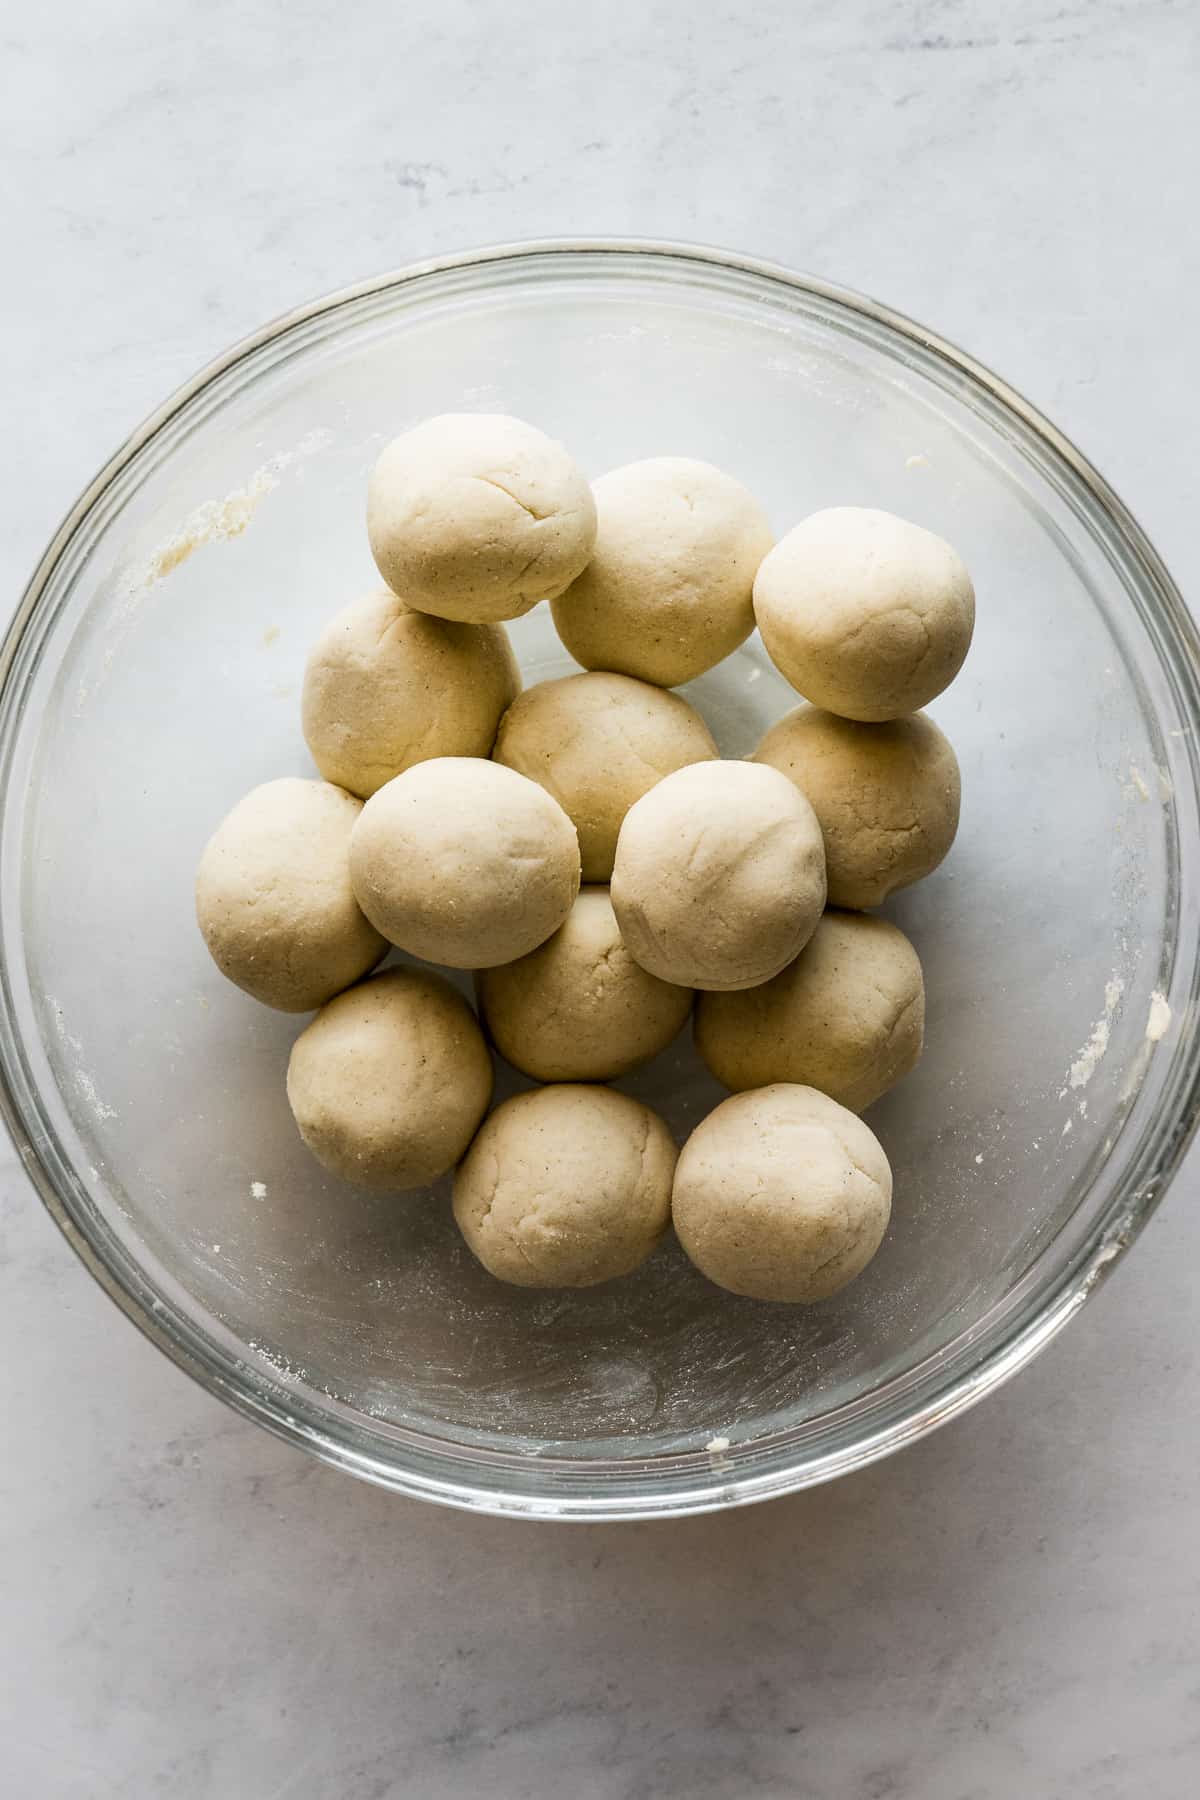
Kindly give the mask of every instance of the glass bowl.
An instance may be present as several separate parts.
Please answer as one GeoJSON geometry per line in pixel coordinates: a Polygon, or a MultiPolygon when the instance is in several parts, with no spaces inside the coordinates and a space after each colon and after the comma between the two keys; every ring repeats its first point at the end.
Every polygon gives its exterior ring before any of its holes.
{"type": "MultiPolygon", "coordinates": [[[[1191,1028],[1200,941],[1197,636],[1171,580],[1132,519],[1083,458],[1022,399],[959,352],[884,308],[815,280],[723,254],[663,245],[571,242],[519,246],[427,263],[320,300],[269,326],[202,373],[136,432],[75,506],[39,567],[4,646],[0,719],[3,1104],[11,1131],[48,1208],[90,1269],[154,1343],[239,1411],[339,1466],[398,1490],[468,1507],[544,1516],[630,1517],[695,1511],[782,1493],[862,1465],[947,1419],[1017,1369],[1078,1309],[1141,1228],[1178,1163],[1196,1120],[1198,1056],[1191,1028]],[[372,1197],[325,1177],[300,1145],[285,1104],[283,1070],[298,1021],[260,1009],[215,973],[192,921],[193,866],[212,827],[250,785],[310,767],[298,726],[298,689],[307,645],[324,619],[374,579],[364,533],[364,480],[381,443],[413,420],[446,409],[511,410],[566,440],[589,472],[660,452],[706,457],[744,479],[783,529],[813,508],[851,502],[896,510],[951,538],[977,578],[980,626],[963,675],[931,710],[957,746],[965,781],[962,831],[947,863],[887,909],[918,943],[929,986],[927,1049],[919,1069],[868,1115],[894,1163],[896,1204],[885,1246],[865,1274],[835,1300],[799,1310],[742,1301],[707,1284],[668,1242],[634,1278],[583,1294],[512,1291],[487,1278],[456,1238],[444,1183],[425,1196],[372,1197]]],[[[794,700],[755,640],[689,688],[729,755],[741,756],[794,700]]],[[[685,1037],[624,1086],[660,1108],[680,1138],[719,1097],[685,1037]]],[[[570,669],[543,607],[511,628],[528,681],[570,669]]]]}

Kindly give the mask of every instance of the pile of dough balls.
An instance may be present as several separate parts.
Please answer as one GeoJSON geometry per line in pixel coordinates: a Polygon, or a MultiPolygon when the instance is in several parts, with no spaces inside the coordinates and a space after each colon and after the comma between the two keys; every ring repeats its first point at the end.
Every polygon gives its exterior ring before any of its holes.
{"type": "Polygon", "coordinates": [[[458,413],[420,423],[384,448],[369,479],[366,534],[383,583],[335,614],[312,648],[303,681],[302,730],[320,779],[285,777],[253,789],[224,819],[203,852],[195,886],[198,923],[212,957],[227,978],[268,1007],[315,1015],[294,1042],[285,1082],[301,1139],[332,1175],[385,1192],[423,1187],[454,1170],[452,1212],[469,1250],[496,1279],[525,1287],[585,1287],[631,1273],[672,1226],[687,1257],[715,1284],[757,1300],[813,1304],[839,1291],[874,1257],[888,1226],[893,1176],[879,1140],[858,1115],[914,1068],[924,1043],[925,993],[920,959],[902,930],[869,910],[938,867],[957,833],[960,787],[954,750],[922,708],[959,672],[972,638],[975,593],[963,561],[934,533],[879,510],[843,506],[811,514],[776,543],[762,506],[736,478],[700,460],[652,457],[588,482],[564,446],[514,417],[458,413]],[[718,665],[757,628],[769,656],[804,703],[774,724],[748,760],[724,760],[700,712],[672,688],[718,665]],[[690,1020],[700,1059],[731,1092],[678,1150],[661,1117],[609,1084],[667,1050],[690,1020]],[[505,627],[544,600],[579,672],[525,689],[505,627]],[[537,1085],[491,1110],[494,1050],[537,1085]],[[372,972],[391,950],[474,977],[476,1008],[437,970],[405,962],[372,972]]]}

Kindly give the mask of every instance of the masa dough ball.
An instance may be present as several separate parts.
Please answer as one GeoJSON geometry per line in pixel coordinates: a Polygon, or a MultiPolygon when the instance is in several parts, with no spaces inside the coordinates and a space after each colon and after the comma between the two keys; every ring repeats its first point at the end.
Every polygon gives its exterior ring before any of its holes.
{"type": "Polygon", "coordinates": [[[838,507],[816,513],[786,534],[764,558],[754,583],[754,610],[764,645],[780,672],[808,700],[837,714],[860,721],[889,721],[916,711],[941,693],[959,671],[971,643],[976,600],[968,571],[952,547],[931,532],[887,512],[860,507],[838,507]]]}
{"type": "Polygon", "coordinates": [[[197,920],[210,953],[223,974],[257,1000],[284,1011],[301,1012],[315,1008],[364,975],[384,955],[386,943],[365,918],[355,900],[349,873],[349,844],[362,804],[343,790],[324,781],[284,778],[256,787],[226,817],[205,848],[198,869],[195,890],[197,920]]]}
{"type": "Polygon", "coordinates": [[[438,758],[414,765],[368,799],[351,836],[350,865],[354,890],[363,912],[389,941],[426,960],[460,968],[485,968],[526,955],[560,926],[570,911],[580,886],[580,859],[575,829],[557,802],[541,787],[500,764],[472,758],[438,758]]]}
{"type": "Polygon", "coordinates": [[[500,721],[493,757],[543,785],[560,802],[578,830],[584,882],[607,882],[611,874],[618,832],[627,809],[664,776],[685,765],[718,757],[718,749],[702,717],[681,697],[625,675],[597,671],[539,683],[516,699],[500,721]]]}
{"type": "Polygon", "coordinates": [[[892,1178],[887,1158],[874,1134],[856,1115],[810,1087],[782,1082],[734,1096],[720,1105],[695,1129],[679,1156],[671,1207],[677,1236],[687,1256],[711,1280],[734,1293],[762,1300],[802,1303],[819,1301],[835,1294],[863,1270],[882,1242],[890,1214],[892,1178]]]}
{"type": "Polygon", "coordinates": [[[294,1044],[287,1072],[287,1098],[305,1144],[324,1167],[347,1180],[372,1188],[401,1190],[424,1185],[448,1171],[465,1152],[490,1101],[493,1080],[492,1059],[471,1008],[440,975],[414,969],[392,968],[354,987],[327,1004],[294,1044]]]}
{"type": "Polygon", "coordinates": [[[606,887],[584,887],[565,922],[544,944],[516,962],[482,971],[477,981],[481,1011],[498,1051],[515,1067],[541,1082],[605,1081],[619,1077],[664,1049],[680,1031],[692,1007],[691,991],[666,983],[638,966],[623,943],[606,887]]]}
{"type": "Polygon", "coordinates": [[[519,1094],[498,1107],[481,1130],[455,1177],[453,1205],[456,1220],[473,1255],[498,1279],[524,1287],[587,1287],[631,1272],[650,1254],[668,1227],[676,1148],[663,1121],[645,1105],[607,1087],[555,1084],[519,1094]]]}
{"type": "Polygon", "coordinates": [[[697,1000],[694,1028],[696,1047],[712,1074],[735,1092],[785,1081],[815,1088],[856,1113],[869,1106],[914,1067],[922,1050],[925,1007],[923,976],[918,955],[905,934],[885,920],[860,913],[828,911],[799,957],[769,982],[739,993],[703,993],[697,1000]]]}
{"type": "Polygon", "coordinates": [[[820,825],[802,793],[777,772],[750,762],[722,761],[691,765],[663,779],[630,809],[620,831],[611,888],[612,902],[624,940],[635,960],[651,973],[680,986],[719,990],[747,988],[769,979],[797,955],[814,930],[825,903],[825,866],[820,825]]]}
{"type": "Polygon", "coordinates": [[[411,608],[384,586],[343,609],[324,630],[309,656],[303,684],[302,727],[313,760],[325,778],[364,798],[413,764],[442,755],[489,756],[501,715],[521,690],[519,670],[503,626],[445,621],[411,608]]]}
{"type": "Polygon", "coordinates": [[[554,621],[565,647],[585,668],[614,670],[669,688],[694,678],[730,654],[753,630],[752,587],[756,570],[773,541],[770,526],[758,502],[739,482],[703,461],[664,456],[632,464],[603,475],[593,486],[599,526],[591,563],[553,606],[554,621]]]}
{"type": "Polygon", "coordinates": [[[367,525],[372,554],[386,583],[415,608],[447,619],[480,622],[518,618],[542,600],[555,598],[579,575],[591,555],[596,529],[595,504],[585,478],[564,447],[524,421],[503,415],[455,413],[431,418],[389,443],[376,463],[369,482],[367,525]]]}
{"type": "Polygon", "coordinates": [[[880,905],[890,893],[925,877],[943,860],[953,843],[960,816],[960,773],[954,751],[941,730],[925,714],[879,724],[851,722],[814,707],[799,707],[768,730],[755,753],[756,762],[769,765],[789,776],[812,803],[824,835],[830,904],[859,910],[880,905]]]}

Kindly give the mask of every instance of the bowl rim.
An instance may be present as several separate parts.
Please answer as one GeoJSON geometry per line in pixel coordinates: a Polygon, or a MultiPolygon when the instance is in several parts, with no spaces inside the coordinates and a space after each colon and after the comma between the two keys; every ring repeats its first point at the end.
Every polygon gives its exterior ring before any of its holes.
{"type": "MultiPolygon", "coordinates": [[[[634,1519],[702,1513],[782,1495],[867,1466],[958,1415],[1024,1367],[1082,1307],[1133,1243],[1168,1189],[1200,1122],[1200,1045],[1187,1056],[1176,1082],[1170,1125],[1147,1150],[1147,1124],[1127,1178],[1093,1226],[1091,1236],[1030,1313],[1025,1313],[970,1367],[948,1369],[909,1410],[808,1461],[753,1471],[754,1448],[681,1453],[653,1458],[655,1472],[670,1468],[686,1486],[669,1482],[655,1493],[576,1491],[581,1477],[595,1490],[606,1467],[631,1480],[627,1463],[563,1459],[572,1476],[557,1492],[499,1491],[478,1478],[512,1461],[511,1454],[451,1448],[471,1458],[470,1476],[456,1463],[454,1480],[418,1460],[403,1468],[333,1434],[288,1391],[274,1387],[244,1363],[225,1369],[205,1350],[202,1336],[151,1296],[153,1287],[113,1236],[102,1246],[79,1224],[69,1185],[27,1121],[8,1060],[7,1031],[18,1045],[7,968],[0,964],[0,1112],[25,1170],[48,1212],[92,1276],[143,1334],[206,1390],[282,1439],[382,1487],[469,1510],[537,1518],[634,1519]]],[[[151,440],[201,392],[265,346],[324,314],[414,281],[475,267],[571,256],[649,258],[757,277],[834,306],[905,339],[1010,412],[1075,475],[1131,554],[1157,601],[1156,616],[1191,691],[1191,707],[1200,722],[1200,633],[1160,556],[1124,504],[1083,453],[1018,391],[956,345],[899,312],[856,291],[769,260],[686,241],[637,237],[590,236],[518,240],[422,259],[326,293],[268,321],[199,369],[131,432],[70,507],[39,560],[0,644],[0,703],[5,702],[20,648],[58,563],[92,509],[151,440]]],[[[397,1430],[394,1437],[437,1447],[439,1439],[397,1430]]],[[[1187,744],[1194,789],[1200,791],[1196,746],[1187,744]]],[[[556,1459],[537,1458],[534,1467],[552,1474],[556,1459]]],[[[1160,1099],[1155,1116],[1160,1125],[1168,1109],[1160,1099]]]]}

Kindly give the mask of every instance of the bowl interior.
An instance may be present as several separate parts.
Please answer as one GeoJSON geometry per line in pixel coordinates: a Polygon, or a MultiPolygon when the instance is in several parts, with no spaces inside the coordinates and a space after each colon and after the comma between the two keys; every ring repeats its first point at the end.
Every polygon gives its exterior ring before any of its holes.
{"type": "MultiPolygon", "coordinates": [[[[1159,1096],[1180,1023],[1147,1032],[1155,993],[1190,994],[1194,948],[1177,968],[1181,925],[1193,904],[1179,844],[1195,834],[1190,715],[1119,533],[1040,440],[935,353],[829,296],[679,257],[563,254],[466,265],[360,295],[272,335],[194,391],[107,484],[57,560],[9,680],[23,707],[10,733],[3,911],[11,1006],[38,1144],[83,1232],[147,1308],[193,1333],[225,1387],[253,1391],[277,1420],[301,1416],[394,1478],[416,1452],[475,1458],[466,1486],[519,1492],[541,1458],[652,1487],[672,1456],[726,1436],[743,1458],[790,1432],[796,1468],[818,1460],[846,1421],[947,1363],[962,1369],[998,1312],[1062,1268],[1110,1199],[1159,1096]],[[927,1050],[918,1070],[869,1114],[896,1172],[894,1217],[882,1252],[844,1295],[806,1310],[742,1302],[707,1285],[668,1243],[635,1278],[585,1294],[516,1292],[492,1282],[457,1241],[444,1185],[403,1199],[366,1195],[323,1175],[298,1143],[282,1081],[297,1021],[262,1010],[216,975],[193,924],[192,878],[201,845],[228,807],[255,782],[311,768],[298,726],[298,692],[307,645],[328,615],[374,580],[363,527],[365,477],[382,442],[423,415],[450,409],[506,410],[566,440],[589,473],[656,452],[698,455],[734,472],[763,499],[778,530],[829,503],[890,508],[949,537],[976,576],[980,625],[964,674],[930,710],[958,748],[965,792],[961,836],[944,868],[886,909],[919,946],[929,991],[927,1050]]],[[[755,640],[687,690],[734,757],[795,701],[755,640]]],[[[660,1109],[680,1139],[721,1096],[684,1037],[624,1087],[660,1109]]],[[[571,669],[544,607],[511,628],[527,682],[571,669]]],[[[502,1067],[500,1094],[523,1084],[502,1067]]]]}

